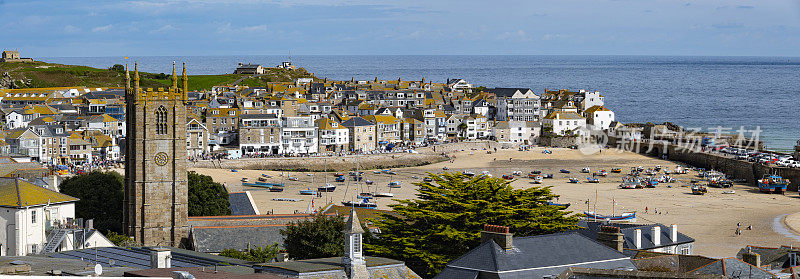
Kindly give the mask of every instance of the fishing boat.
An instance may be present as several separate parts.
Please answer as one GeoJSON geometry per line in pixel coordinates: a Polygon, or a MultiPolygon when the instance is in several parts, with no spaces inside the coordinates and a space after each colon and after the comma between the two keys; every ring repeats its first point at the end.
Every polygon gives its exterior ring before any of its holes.
{"type": "Polygon", "coordinates": [[[296,177],[288,177],[289,180],[293,181],[297,181],[300,179],[296,177]]]}
{"type": "Polygon", "coordinates": [[[570,171],[565,169],[561,169],[560,172],[563,173],[568,173],[566,174],[570,173],[570,171]]]}
{"type": "Polygon", "coordinates": [[[394,197],[394,194],[389,192],[377,192],[379,193],[375,193],[375,197],[394,197]]]}
{"type": "Polygon", "coordinates": [[[379,170],[375,170],[374,169],[373,174],[381,174],[381,171],[379,170]]]}
{"type": "Polygon", "coordinates": [[[645,187],[648,188],[654,188],[658,185],[658,181],[657,181],[654,179],[647,179],[645,182],[645,187]]]}
{"type": "Polygon", "coordinates": [[[569,178],[569,183],[579,183],[579,180],[576,178],[569,178]]]}
{"type": "Polygon", "coordinates": [[[402,182],[398,181],[393,181],[389,183],[388,182],[388,187],[391,188],[400,188],[402,184],[402,182]]]}
{"type": "Polygon", "coordinates": [[[368,200],[374,198],[374,196],[370,193],[362,193],[356,196],[357,199],[364,199],[368,200]],[[362,195],[364,194],[369,194],[367,195],[362,195]]]}
{"type": "Polygon", "coordinates": [[[542,184],[543,182],[543,177],[541,175],[537,175],[533,178],[533,182],[531,183],[538,184],[542,184]]]}
{"type": "Polygon", "coordinates": [[[302,201],[302,199],[286,198],[274,198],[271,200],[276,201],[282,201],[297,202],[302,201]]]}
{"type": "Polygon", "coordinates": [[[547,205],[559,206],[560,207],[567,208],[572,204],[568,203],[558,203],[549,201],[548,200],[547,205]]]}
{"type": "Polygon", "coordinates": [[[619,188],[624,189],[641,189],[645,187],[638,181],[625,181],[619,185],[619,188]]]}
{"type": "Polygon", "coordinates": [[[441,168],[446,171],[447,170],[449,170],[449,168],[445,166],[446,167],[441,168]]]}
{"type": "Polygon", "coordinates": [[[382,169],[381,172],[384,173],[388,174],[388,173],[392,171],[389,169],[382,169]]]}
{"type": "Polygon", "coordinates": [[[636,217],[635,212],[627,212],[620,215],[605,215],[597,214],[591,211],[584,211],[584,214],[590,219],[597,221],[604,221],[627,222],[636,222],[636,217]]]}
{"type": "Polygon", "coordinates": [[[345,206],[357,208],[368,208],[372,209],[377,208],[377,204],[368,200],[369,199],[362,199],[359,201],[344,201],[341,203],[345,206]]]}
{"type": "Polygon", "coordinates": [[[324,184],[326,185],[320,186],[316,189],[320,192],[334,192],[336,188],[336,186],[332,184],[328,183],[324,184]]]}
{"type": "Polygon", "coordinates": [[[686,174],[687,172],[688,171],[684,168],[680,166],[678,166],[670,173],[675,174],[686,174]]]}
{"type": "Polygon", "coordinates": [[[612,168],[611,171],[611,173],[621,173],[621,168],[612,168]]]}
{"type": "Polygon", "coordinates": [[[475,176],[475,173],[473,172],[468,171],[465,171],[461,173],[465,175],[467,175],[465,176],[471,177],[475,176]]]}
{"type": "Polygon", "coordinates": [[[543,173],[539,170],[534,170],[536,171],[532,171],[529,173],[536,175],[543,173]]]}
{"type": "Polygon", "coordinates": [[[597,176],[606,177],[608,174],[608,172],[604,170],[599,171],[595,172],[596,177],[597,176]]]}
{"type": "Polygon", "coordinates": [[[308,189],[304,190],[300,190],[299,193],[302,195],[316,195],[317,193],[317,191],[315,190],[308,189]]]}
{"type": "Polygon", "coordinates": [[[703,195],[707,193],[707,187],[699,185],[696,185],[691,187],[692,194],[697,195],[703,195]]]}
{"type": "Polygon", "coordinates": [[[344,176],[339,176],[337,177],[336,177],[335,181],[338,182],[345,182],[346,180],[344,176]]]}
{"type": "Polygon", "coordinates": [[[234,169],[229,170],[232,172],[238,172],[238,170],[234,169]]]}
{"type": "Polygon", "coordinates": [[[488,177],[492,177],[492,174],[488,171],[482,171],[482,175],[488,177]]]}
{"type": "Polygon", "coordinates": [[[374,182],[368,179],[364,181],[366,185],[373,185],[374,182]]]}
{"type": "Polygon", "coordinates": [[[733,186],[733,182],[730,180],[726,178],[722,177],[715,177],[713,178],[709,178],[708,183],[709,186],[719,188],[729,188],[733,186]]]}
{"type": "Polygon", "coordinates": [[[269,192],[283,192],[284,188],[282,187],[270,187],[269,190],[269,192]]]}
{"type": "Polygon", "coordinates": [[[419,179],[419,177],[415,175],[410,177],[413,179],[419,179]]]}
{"type": "Polygon", "coordinates": [[[584,173],[590,173],[591,169],[590,171],[590,168],[586,167],[582,169],[581,172],[584,173]]]}
{"type": "Polygon", "coordinates": [[[588,183],[599,183],[599,179],[592,177],[588,177],[587,180],[588,183]]]}
{"type": "Polygon", "coordinates": [[[397,175],[397,172],[393,171],[389,171],[388,174],[391,175],[397,175]]]}
{"type": "Polygon", "coordinates": [[[267,178],[271,178],[273,177],[267,174],[261,174],[262,177],[267,178]]]}
{"type": "Polygon", "coordinates": [[[502,178],[507,180],[511,180],[515,178],[514,177],[513,175],[504,174],[503,176],[502,174],[502,178]]]}
{"type": "Polygon", "coordinates": [[[242,177],[241,182],[245,183],[249,181],[249,179],[247,178],[243,178],[242,177]]]}
{"type": "Polygon", "coordinates": [[[512,175],[517,176],[521,176],[522,174],[522,172],[520,171],[514,171],[513,170],[512,175]]]}
{"type": "Polygon", "coordinates": [[[764,193],[779,193],[783,194],[786,190],[790,182],[788,179],[785,179],[780,176],[776,175],[765,175],[762,179],[758,181],[758,186],[760,191],[764,193]]]}
{"type": "Polygon", "coordinates": [[[545,174],[541,176],[544,178],[547,179],[552,179],[554,175],[552,174],[545,174]]]}
{"type": "Polygon", "coordinates": [[[433,179],[429,177],[425,177],[424,179],[423,177],[423,182],[433,182],[433,179]]]}

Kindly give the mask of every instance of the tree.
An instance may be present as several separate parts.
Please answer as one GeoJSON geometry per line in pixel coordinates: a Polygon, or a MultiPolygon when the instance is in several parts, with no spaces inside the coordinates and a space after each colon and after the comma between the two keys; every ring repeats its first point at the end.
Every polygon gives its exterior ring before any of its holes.
{"type": "MultiPolygon", "coordinates": [[[[94,219],[94,227],[100,231],[108,231],[123,234],[122,226],[124,187],[124,178],[119,173],[94,171],[90,173],[71,177],[62,182],[60,186],[60,192],[80,199],[76,204],[75,208],[76,218],[94,219]]],[[[213,182],[211,177],[190,172],[188,176],[189,216],[205,216],[230,215],[230,210],[227,192],[221,184],[213,182]]]]}
{"type": "Polygon", "coordinates": [[[289,224],[286,228],[279,232],[287,238],[284,241],[284,246],[290,258],[299,260],[304,259],[329,257],[344,256],[344,237],[345,219],[339,216],[328,216],[320,214],[311,219],[289,224]]]}
{"type": "Polygon", "coordinates": [[[374,224],[382,230],[379,236],[365,243],[365,250],[375,256],[382,256],[405,261],[406,265],[424,277],[432,277],[440,272],[446,264],[474,248],[480,244],[480,232],[484,224],[508,226],[516,236],[527,236],[552,233],[576,228],[577,217],[565,216],[570,213],[561,207],[546,204],[550,200],[558,196],[552,194],[549,187],[534,187],[526,189],[514,189],[503,179],[480,176],[471,178],[459,173],[445,173],[440,175],[428,174],[434,181],[415,183],[419,188],[418,199],[410,200],[398,200],[399,204],[389,205],[399,216],[385,215],[374,224]]]}
{"type": "Polygon", "coordinates": [[[126,68],[122,65],[120,64],[116,64],[109,68],[110,72],[111,71],[123,72],[125,69],[126,68]]]}
{"type": "Polygon", "coordinates": [[[188,192],[189,216],[211,216],[230,215],[231,213],[229,200],[227,191],[223,185],[214,181],[210,176],[198,174],[192,171],[188,172],[188,192]]]}
{"type": "Polygon", "coordinates": [[[465,137],[466,136],[465,133],[468,127],[468,125],[466,123],[462,122],[457,127],[459,131],[461,137],[465,137]]]}
{"type": "Polygon", "coordinates": [[[280,251],[280,246],[276,242],[276,244],[264,247],[260,247],[260,246],[242,251],[237,250],[233,249],[225,249],[218,255],[233,258],[240,259],[252,262],[261,263],[271,262],[277,255],[280,251]]]}
{"type": "Polygon", "coordinates": [[[94,171],[88,174],[73,176],[63,181],[60,185],[60,192],[80,199],[75,206],[75,214],[77,218],[94,219],[93,226],[100,231],[109,231],[118,233],[122,233],[123,197],[123,178],[118,172],[106,172],[94,171]]]}

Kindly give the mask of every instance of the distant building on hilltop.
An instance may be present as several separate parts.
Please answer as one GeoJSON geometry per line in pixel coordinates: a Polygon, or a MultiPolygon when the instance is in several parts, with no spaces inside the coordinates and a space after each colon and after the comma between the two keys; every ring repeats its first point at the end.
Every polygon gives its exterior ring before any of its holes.
{"type": "Polygon", "coordinates": [[[35,61],[31,58],[21,58],[20,55],[19,51],[3,51],[2,54],[2,58],[0,58],[0,62],[33,62],[35,61]]]}
{"type": "Polygon", "coordinates": [[[235,71],[234,70],[234,74],[264,74],[265,71],[263,66],[256,64],[247,64],[239,63],[239,65],[235,71]]]}

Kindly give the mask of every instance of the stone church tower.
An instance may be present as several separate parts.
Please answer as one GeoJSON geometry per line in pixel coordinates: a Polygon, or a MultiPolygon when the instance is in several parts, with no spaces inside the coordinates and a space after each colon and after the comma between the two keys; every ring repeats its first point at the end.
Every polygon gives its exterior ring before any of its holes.
{"type": "Polygon", "coordinates": [[[168,89],[140,88],[138,68],[135,63],[134,82],[133,87],[130,86],[130,75],[126,68],[126,121],[127,125],[126,146],[125,182],[123,227],[127,235],[134,237],[135,242],[148,246],[179,246],[188,236],[188,192],[186,134],[186,120],[187,80],[185,63],[183,69],[182,88],[178,88],[178,80],[173,62],[172,86],[168,89]]]}

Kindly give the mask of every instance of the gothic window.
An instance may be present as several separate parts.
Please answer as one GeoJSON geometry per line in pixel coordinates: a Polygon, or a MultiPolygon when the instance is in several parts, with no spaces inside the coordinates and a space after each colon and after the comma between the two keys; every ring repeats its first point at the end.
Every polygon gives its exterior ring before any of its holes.
{"type": "Polygon", "coordinates": [[[156,131],[158,135],[163,135],[167,134],[167,112],[164,106],[160,106],[156,111],[156,131]]]}

